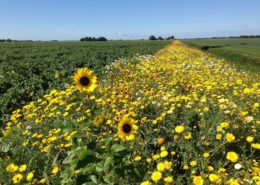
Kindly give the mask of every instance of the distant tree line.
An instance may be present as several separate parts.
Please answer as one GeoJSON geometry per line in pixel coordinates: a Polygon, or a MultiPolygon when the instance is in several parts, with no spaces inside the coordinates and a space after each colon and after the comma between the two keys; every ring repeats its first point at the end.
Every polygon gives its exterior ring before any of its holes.
{"type": "Polygon", "coordinates": [[[12,40],[10,39],[0,39],[0,42],[12,42],[12,40]]]}
{"type": "Polygon", "coordinates": [[[154,35],[151,35],[149,38],[149,40],[173,40],[176,38],[174,36],[170,36],[165,38],[163,38],[160,36],[156,38],[154,35]]]}
{"type": "Polygon", "coordinates": [[[229,39],[238,38],[260,38],[260,35],[241,35],[239,36],[235,36],[221,37],[213,37],[199,38],[193,38],[196,39],[222,39],[231,38],[229,39]]]}
{"type": "MultiPolygon", "coordinates": [[[[241,35],[240,38],[260,38],[260,35],[241,35]]],[[[232,38],[234,37],[229,37],[232,38]]]]}
{"type": "Polygon", "coordinates": [[[97,37],[99,38],[91,37],[84,37],[79,40],[81,41],[108,41],[107,38],[103,37],[97,37]]]}
{"type": "Polygon", "coordinates": [[[34,42],[31,40],[19,40],[5,39],[0,39],[0,42],[34,42]]]}

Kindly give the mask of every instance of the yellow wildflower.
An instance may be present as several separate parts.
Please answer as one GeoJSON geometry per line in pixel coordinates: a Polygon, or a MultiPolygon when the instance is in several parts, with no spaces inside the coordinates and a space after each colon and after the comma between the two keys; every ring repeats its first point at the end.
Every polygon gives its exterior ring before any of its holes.
{"type": "Polygon", "coordinates": [[[172,162],[166,161],[165,160],[164,165],[165,169],[170,170],[172,166],[172,162]]]}
{"type": "Polygon", "coordinates": [[[193,184],[196,185],[203,185],[204,183],[204,181],[202,177],[200,176],[193,176],[193,184]]]}
{"type": "Polygon", "coordinates": [[[184,126],[180,125],[175,128],[175,132],[180,133],[182,133],[184,130],[184,126]]]}
{"type": "Polygon", "coordinates": [[[139,161],[143,158],[141,156],[137,156],[133,159],[136,161],[139,161]]]}
{"type": "Polygon", "coordinates": [[[208,168],[208,169],[210,172],[214,170],[214,167],[209,165],[208,168]]]}
{"type": "Polygon", "coordinates": [[[157,164],[157,170],[161,172],[163,172],[165,168],[164,163],[161,162],[157,164]]]}
{"type": "Polygon", "coordinates": [[[26,179],[27,181],[31,181],[34,176],[33,172],[29,172],[31,173],[28,173],[26,179]]]}
{"type": "Polygon", "coordinates": [[[16,166],[16,165],[12,163],[8,165],[6,169],[8,172],[16,172],[18,170],[18,166],[16,166]]]}
{"type": "Polygon", "coordinates": [[[228,152],[226,156],[226,160],[227,159],[234,163],[237,162],[238,158],[238,154],[232,151],[230,152],[228,152]]]}
{"type": "Polygon", "coordinates": [[[222,138],[222,134],[216,134],[216,138],[217,140],[221,140],[222,138]]]}
{"type": "Polygon", "coordinates": [[[39,182],[40,184],[44,184],[47,180],[44,178],[42,178],[39,182]]]}
{"type": "Polygon", "coordinates": [[[253,143],[251,144],[252,148],[260,150],[260,143],[253,143]]]}
{"type": "Polygon", "coordinates": [[[19,172],[24,172],[27,168],[27,166],[25,165],[21,165],[19,168],[19,172]]]}
{"type": "Polygon", "coordinates": [[[221,177],[215,174],[210,174],[209,177],[210,182],[220,184],[221,182],[221,177]]]}
{"type": "Polygon", "coordinates": [[[209,157],[209,153],[207,152],[206,151],[203,155],[203,157],[208,158],[209,157]]]}
{"type": "Polygon", "coordinates": [[[192,137],[192,136],[191,132],[186,131],[186,132],[183,133],[185,139],[191,139],[192,137]]]}
{"type": "Polygon", "coordinates": [[[14,184],[21,183],[19,182],[23,179],[23,175],[21,174],[15,174],[17,175],[13,176],[12,180],[14,184]]]}
{"type": "Polygon", "coordinates": [[[169,154],[168,153],[165,149],[165,151],[163,151],[160,153],[160,157],[164,158],[165,157],[169,154]]]}
{"type": "Polygon", "coordinates": [[[229,142],[233,142],[235,140],[235,136],[231,133],[227,133],[225,139],[226,137],[226,141],[229,142]]]}
{"type": "Polygon", "coordinates": [[[59,168],[56,166],[55,165],[52,169],[51,173],[55,175],[56,174],[59,172],[59,168]]]}
{"type": "Polygon", "coordinates": [[[162,176],[161,172],[157,171],[156,171],[152,173],[151,177],[154,182],[158,182],[162,177],[162,176]]]}
{"type": "Polygon", "coordinates": [[[191,161],[190,164],[192,167],[196,166],[197,164],[197,162],[195,161],[191,161]]]}
{"type": "Polygon", "coordinates": [[[149,181],[145,181],[140,184],[141,185],[151,185],[153,184],[149,181]]]}
{"type": "Polygon", "coordinates": [[[225,181],[225,185],[240,185],[239,181],[233,178],[229,179],[226,183],[225,181]]]}
{"type": "Polygon", "coordinates": [[[250,143],[254,141],[254,137],[250,136],[249,135],[246,139],[248,143],[249,142],[250,143]]]}
{"type": "Polygon", "coordinates": [[[170,183],[173,182],[173,178],[169,176],[164,178],[164,182],[170,183]]]}

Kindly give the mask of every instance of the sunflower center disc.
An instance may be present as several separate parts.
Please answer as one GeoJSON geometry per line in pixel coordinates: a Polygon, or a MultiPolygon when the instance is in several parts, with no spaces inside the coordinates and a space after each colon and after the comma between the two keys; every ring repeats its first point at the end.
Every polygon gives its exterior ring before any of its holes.
{"type": "Polygon", "coordinates": [[[128,124],[124,124],[123,127],[123,132],[126,133],[130,133],[131,131],[131,126],[128,124]]]}
{"type": "Polygon", "coordinates": [[[87,86],[89,83],[90,82],[88,78],[87,77],[83,77],[81,78],[80,79],[80,84],[84,86],[87,86]]]}

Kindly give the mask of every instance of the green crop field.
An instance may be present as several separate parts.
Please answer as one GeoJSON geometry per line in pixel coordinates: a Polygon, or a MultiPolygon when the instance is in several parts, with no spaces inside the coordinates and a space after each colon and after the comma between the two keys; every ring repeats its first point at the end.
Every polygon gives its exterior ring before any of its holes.
{"type": "Polygon", "coordinates": [[[158,41],[154,42],[146,41],[113,41],[109,42],[50,42],[16,43],[0,43],[0,113],[1,123],[6,116],[15,108],[20,107],[26,103],[43,94],[48,90],[54,88],[58,89],[63,87],[71,78],[71,74],[78,68],[86,66],[95,71],[98,76],[102,76],[103,67],[121,57],[125,58],[134,56],[140,54],[152,54],[156,51],[164,47],[170,41],[158,41]]]}
{"type": "Polygon", "coordinates": [[[225,58],[228,61],[233,63],[240,69],[244,69],[249,70],[255,72],[260,72],[260,38],[235,38],[231,39],[198,39],[184,40],[185,43],[192,47],[201,48],[199,49],[205,50],[217,56],[225,58]]]}

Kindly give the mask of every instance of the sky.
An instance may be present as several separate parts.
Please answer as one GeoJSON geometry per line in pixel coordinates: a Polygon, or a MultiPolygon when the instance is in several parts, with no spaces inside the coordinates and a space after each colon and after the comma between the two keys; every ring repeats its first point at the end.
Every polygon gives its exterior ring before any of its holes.
{"type": "Polygon", "coordinates": [[[0,0],[0,38],[8,38],[20,40],[77,40],[85,36],[104,36],[110,39],[145,39],[152,35],[165,37],[173,35],[177,38],[189,38],[238,35],[253,34],[260,34],[260,0],[0,0]]]}

